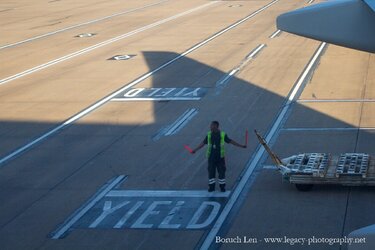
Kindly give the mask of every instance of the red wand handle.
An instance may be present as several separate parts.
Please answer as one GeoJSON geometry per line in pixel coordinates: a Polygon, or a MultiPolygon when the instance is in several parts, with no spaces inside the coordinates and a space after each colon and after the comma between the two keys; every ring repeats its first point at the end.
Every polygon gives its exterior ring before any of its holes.
{"type": "Polygon", "coordinates": [[[193,154],[193,151],[189,146],[185,145],[184,146],[187,151],[189,151],[189,153],[193,154]]]}

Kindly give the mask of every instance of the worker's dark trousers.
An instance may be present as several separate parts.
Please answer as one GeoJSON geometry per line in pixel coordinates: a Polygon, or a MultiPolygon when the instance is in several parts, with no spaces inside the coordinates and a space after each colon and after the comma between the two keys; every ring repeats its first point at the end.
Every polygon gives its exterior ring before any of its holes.
{"type": "Polygon", "coordinates": [[[208,176],[209,182],[208,180],[209,187],[210,189],[214,189],[216,180],[215,181],[216,174],[216,170],[218,173],[218,180],[220,187],[221,188],[225,188],[226,181],[225,180],[226,165],[225,164],[225,158],[218,158],[220,159],[212,160],[208,160],[208,176]]]}

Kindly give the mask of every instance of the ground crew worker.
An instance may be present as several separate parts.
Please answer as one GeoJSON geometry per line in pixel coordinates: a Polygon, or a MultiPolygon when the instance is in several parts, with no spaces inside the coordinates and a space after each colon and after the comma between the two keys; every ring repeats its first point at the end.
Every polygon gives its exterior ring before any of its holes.
{"type": "Polygon", "coordinates": [[[208,145],[206,155],[208,159],[208,183],[209,185],[208,192],[214,192],[215,188],[216,179],[215,178],[217,169],[218,175],[218,180],[221,192],[225,192],[225,184],[226,186],[225,175],[226,168],[225,161],[225,151],[224,146],[225,142],[242,148],[246,148],[246,145],[242,145],[231,139],[228,136],[224,131],[219,130],[219,121],[212,121],[210,126],[210,130],[205,138],[202,143],[197,146],[192,152],[193,154],[200,149],[206,144],[208,145]]]}

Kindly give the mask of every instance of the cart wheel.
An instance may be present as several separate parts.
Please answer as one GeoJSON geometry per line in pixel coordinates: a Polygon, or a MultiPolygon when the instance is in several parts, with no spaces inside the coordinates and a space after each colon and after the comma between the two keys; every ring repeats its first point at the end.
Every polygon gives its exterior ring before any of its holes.
{"type": "Polygon", "coordinates": [[[302,191],[304,192],[309,191],[313,188],[313,184],[295,184],[295,185],[297,189],[297,190],[302,191]]]}

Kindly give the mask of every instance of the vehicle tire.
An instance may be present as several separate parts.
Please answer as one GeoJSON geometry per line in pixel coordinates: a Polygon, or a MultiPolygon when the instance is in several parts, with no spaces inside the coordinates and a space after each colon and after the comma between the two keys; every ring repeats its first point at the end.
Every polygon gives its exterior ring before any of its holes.
{"type": "Polygon", "coordinates": [[[313,184],[295,184],[295,185],[297,189],[298,190],[304,192],[310,191],[313,187],[313,184]]]}

